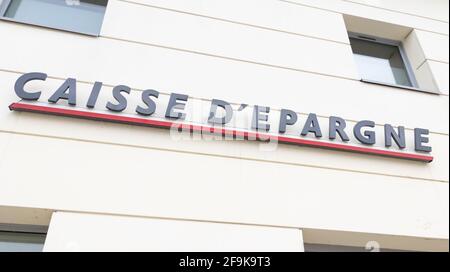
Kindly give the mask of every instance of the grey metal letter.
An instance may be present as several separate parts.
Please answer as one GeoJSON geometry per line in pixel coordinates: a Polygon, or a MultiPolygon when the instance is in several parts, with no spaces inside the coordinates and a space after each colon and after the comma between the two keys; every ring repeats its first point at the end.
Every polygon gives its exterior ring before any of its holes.
{"type": "Polygon", "coordinates": [[[131,90],[130,87],[124,85],[120,85],[113,88],[113,95],[116,100],[119,104],[113,104],[109,102],[108,102],[106,106],[107,108],[108,109],[112,111],[119,112],[123,111],[127,106],[127,100],[122,94],[122,92],[129,94],[131,90]]]}
{"type": "Polygon", "coordinates": [[[392,138],[400,149],[402,149],[406,148],[405,127],[401,126],[398,127],[398,132],[396,132],[392,125],[388,124],[384,124],[385,140],[385,146],[387,147],[391,147],[392,145],[392,138]]]}
{"type": "Polygon", "coordinates": [[[16,95],[22,99],[25,100],[37,100],[40,98],[41,92],[27,92],[24,90],[24,86],[30,81],[35,80],[40,80],[45,81],[47,77],[47,74],[43,73],[26,73],[18,78],[16,82],[14,87],[16,95]]]}
{"type": "Polygon", "coordinates": [[[254,129],[258,131],[266,131],[266,132],[270,130],[270,124],[266,124],[259,122],[262,121],[267,122],[268,120],[268,115],[267,115],[270,111],[270,107],[258,106],[254,106],[254,108],[252,120],[252,129],[254,129]]]}
{"type": "Polygon", "coordinates": [[[177,119],[185,119],[186,114],[181,112],[176,112],[175,109],[182,110],[186,109],[185,108],[186,103],[179,103],[180,101],[183,102],[187,102],[188,98],[188,95],[173,93],[170,96],[165,116],[166,118],[177,119]]]}
{"type": "Polygon", "coordinates": [[[293,125],[297,122],[298,118],[297,114],[293,111],[292,110],[282,109],[280,114],[279,133],[281,133],[282,134],[286,132],[286,129],[287,125],[293,125]]]}
{"type": "Polygon", "coordinates": [[[311,132],[314,133],[315,137],[319,138],[322,137],[322,134],[319,122],[318,123],[317,115],[313,113],[310,113],[306,121],[303,129],[301,133],[301,135],[305,136],[309,133],[311,132]]]}
{"type": "Polygon", "coordinates": [[[149,97],[153,97],[158,98],[159,96],[159,92],[154,90],[144,90],[142,94],[142,100],[147,106],[147,108],[143,108],[139,106],[137,106],[136,111],[139,114],[147,116],[151,115],[155,112],[156,108],[156,103],[149,97]]]}
{"type": "Polygon", "coordinates": [[[342,141],[346,142],[350,141],[350,139],[344,129],[346,128],[346,121],[340,117],[332,116],[329,119],[329,139],[333,140],[336,139],[338,133],[342,141]]]}
{"type": "Polygon", "coordinates": [[[422,152],[426,152],[428,153],[432,151],[432,147],[428,146],[424,146],[423,143],[429,143],[429,139],[428,137],[424,137],[424,135],[429,135],[429,131],[428,129],[416,128],[414,129],[415,141],[415,150],[418,151],[422,152]]]}
{"type": "Polygon", "coordinates": [[[89,108],[94,108],[99,95],[100,91],[102,87],[102,82],[95,82],[90,95],[86,106],[89,108]]]}
{"type": "Polygon", "coordinates": [[[228,102],[222,100],[214,99],[213,99],[211,103],[210,113],[209,114],[208,123],[215,124],[222,124],[222,125],[226,124],[230,122],[233,116],[233,110],[231,106],[228,102]],[[225,110],[225,116],[220,118],[216,117],[218,107],[219,107],[225,110]]]}
{"type": "Polygon", "coordinates": [[[364,120],[359,122],[354,126],[353,131],[354,135],[357,139],[359,141],[364,144],[370,145],[374,145],[376,142],[376,135],[374,131],[365,131],[363,135],[361,131],[363,127],[367,127],[374,128],[376,124],[372,121],[368,120],[364,120]]]}
{"type": "Polygon", "coordinates": [[[76,105],[76,79],[72,78],[69,78],[65,80],[65,81],[55,92],[48,100],[49,102],[56,103],[60,100],[58,99],[63,99],[68,100],[68,104],[74,106],[76,105]]]}

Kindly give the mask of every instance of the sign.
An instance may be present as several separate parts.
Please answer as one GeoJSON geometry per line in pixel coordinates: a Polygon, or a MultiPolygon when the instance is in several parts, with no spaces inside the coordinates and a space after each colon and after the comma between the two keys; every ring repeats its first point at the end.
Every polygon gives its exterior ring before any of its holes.
{"type": "Polygon", "coordinates": [[[426,162],[431,162],[434,158],[428,154],[433,150],[429,145],[429,130],[421,128],[416,128],[408,134],[404,126],[395,127],[390,124],[384,124],[382,131],[377,132],[377,127],[374,121],[364,120],[356,122],[352,127],[343,118],[336,116],[327,117],[325,126],[322,118],[313,113],[306,114],[304,118],[298,113],[290,109],[280,109],[276,113],[266,106],[241,104],[237,106],[218,98],[208,102],[207,111],[195,120],[188,113],[187,106],[190,101],[188,95],[177,93],[166,95],[164,100],[161,93],[155,90],[142,90],[138,103],[131,107],[129,103],[131,88],[124,85],[115,86],[112,90],[112,98],[101,105],[98,101],[103,87],[102,82],[95,82],[85,102],[81,105],[77,98],[77,80],[73,78],[66,79],[63,84],[56,89],[47,100],[47,105],[43,105],[36,102],[41,98],[42,91],[28,90],[27,85],[34,81],[45,81],[48,76],[44,73],[28,73],[19,77],[15,84],[16,95],[24,101],[9,105],[11,110],[41,113],[80,118],[170,129],[174,128],[187,130],[194,133],[218,135],[234,139],[265,141],[274,141],[282,143],[385,156],[389,157],[414,160],[426,162]],[[64,108],[57,106],[60,101],[66,101],[69,106],[64,108]],[[413,146],[415,152],[405,152],[408,144],[413,146]],[[244,121],[238,126],[239,121],[248,120],[246,128],[244,121]],[[102,112],[94,111],[100,107],[104,107],[102,112]],[[133,112],[133,115],[125,114],[124,111],[133,112]],[[383,143],[379,142],[381,132],[383,143]]]}

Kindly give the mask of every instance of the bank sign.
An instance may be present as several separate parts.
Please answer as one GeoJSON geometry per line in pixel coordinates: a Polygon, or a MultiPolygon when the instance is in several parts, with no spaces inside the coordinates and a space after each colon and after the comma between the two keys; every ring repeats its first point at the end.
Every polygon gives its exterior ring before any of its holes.
{"type": "Polygon", "coordinates": [[[406,129],[402,126],[387,124],[377,124],[371,120],[348,121],[338,116],[319,116],[313,113],[299,113],[291,109],[272,109],[268,106],[231,103],[220,99],[206,100],[192,97],[182,93],[163,93],[152,89],[136,91],[125,85],[113,86],[104,86],[100,81],[92,85],[78,82],[73,78],[67,78],[63,83],[50,87],[45,84],[48,78],[46,73],[27,73],[18,78],[14,87],[15,92],[21,101],[10,105],[10,110],[39,113],[135,125],[186,131],[192,134],[211,135],[225,139],[250,141],[269,142],[360,153],[427,162],[431,162],[434,158],[429,154],[432,150],[429,141],[429,130],[422,128],[406,129]]]}

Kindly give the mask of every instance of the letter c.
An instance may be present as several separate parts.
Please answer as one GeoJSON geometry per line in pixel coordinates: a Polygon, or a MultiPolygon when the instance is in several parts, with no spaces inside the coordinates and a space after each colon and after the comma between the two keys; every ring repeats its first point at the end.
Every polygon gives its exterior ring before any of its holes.
{"type": "Polygon", "coordinates": [[[24,89],[25,85],[30,81],[35,80],[40,80],[45,81],[47,77],[47,74],[43,73],[28,73],[23,75],[18,78],[15,84],[15,92],[17,96],[24,100],[37,100],[40,98],[41,92],[26,92],[24,89]]]}

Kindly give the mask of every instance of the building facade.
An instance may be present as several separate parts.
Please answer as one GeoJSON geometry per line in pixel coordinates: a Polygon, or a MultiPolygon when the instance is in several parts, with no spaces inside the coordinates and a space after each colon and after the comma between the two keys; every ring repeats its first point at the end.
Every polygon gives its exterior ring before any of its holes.
{"type": "Polygon", "coordinates": [[[449,227],[449,50],[448,1],[326,0],[87,0],[0,0],[0,250],[85,251],[324,251],[448,251],[449,227]]]}

